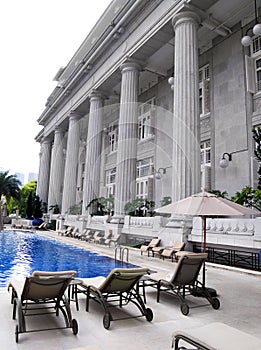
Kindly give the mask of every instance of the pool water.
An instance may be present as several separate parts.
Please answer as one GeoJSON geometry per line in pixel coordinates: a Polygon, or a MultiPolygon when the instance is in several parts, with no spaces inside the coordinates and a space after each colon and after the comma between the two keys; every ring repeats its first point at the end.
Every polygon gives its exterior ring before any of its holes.
{"type": "Polygon", "coordinates": [[[86,250],[66,244],[57,241],[31,232],[6,230],[0,232],[0,287],[5,287],[10,280],[15,279],[22,279],[31,274],[34,270],[50,271],[73,270],[77,270],[77,277],[84,277],[107,276],[110,271],[114,268],[123,267],[123,268],[136,266],[131,264],[100,255],[94,252],[86,250]]]}

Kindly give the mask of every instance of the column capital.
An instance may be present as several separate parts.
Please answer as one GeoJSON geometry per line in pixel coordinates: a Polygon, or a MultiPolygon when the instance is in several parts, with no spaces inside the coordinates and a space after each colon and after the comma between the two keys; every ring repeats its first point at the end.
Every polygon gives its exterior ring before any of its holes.
{"type": "Polygon", "coordinates": [[[69,119],[81,119],[83,116],[84,115],[76,111],[71,110],[69,114],[69,119]]]}
{"type": "Polygon", "coordinates": [[[64,133],[65,130],[64,129],[61,125],[56,125],[54,129],[54,133],[56,134],[60,133],[64,133]]]}
{"type": "Polygon", "coordinates": [[[107,97],[104,93],[98,90],[92,90],[90,95],[89,97],[90,101],[98,100],[102,100],[102,101],[106,99],[107,97]]]}
{"type": "Polygon", "coordinates": [[[41,144],[51,144],[53,142],[53,138],[50,136],[45,136],[47,137],[43,137],[41,141],[41,144]]]}
{"type": "Polygon", "coordinates": [[[198,25],[201,21],[201,20],[200,16],[196,13],[191,11],[183,11],[185,12],[180,12],[173,16],[172,20],[172,24],[174,29],[180,24],[184,23],[185,22],[193,22],[198,25]]]}
{"type": "Polygon", "coordinates": [[[140,71],[142,68],[140,62],[136,61],[138,60],[131,59],[127,59],[120,67],[121,72],[123,73],[127,71],[140,71]]]}

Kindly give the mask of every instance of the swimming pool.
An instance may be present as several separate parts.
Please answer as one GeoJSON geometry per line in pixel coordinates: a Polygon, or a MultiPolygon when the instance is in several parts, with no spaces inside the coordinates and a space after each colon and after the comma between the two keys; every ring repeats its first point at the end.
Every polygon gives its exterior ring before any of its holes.
{"type": "Polygon", "coordinates": [[[36,270],[53,271],[70,270],[72,269],[77,271],[77,277],[94,277],[99,275],[106,276],[113,268],[122,267],[133,267],[134,265],[116,260],[108,257],[67,244],[62,243],[50,238],[46,237],[30,232],[8,230],[0,231],[0,287],[5,287],[10,280],[15,279],[22,279],[36,270]]]}

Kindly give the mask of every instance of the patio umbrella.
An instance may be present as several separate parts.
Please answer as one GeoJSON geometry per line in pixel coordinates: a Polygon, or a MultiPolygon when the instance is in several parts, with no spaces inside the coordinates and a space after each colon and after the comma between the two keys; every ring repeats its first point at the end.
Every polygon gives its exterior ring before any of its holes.
{"type": "Polygon", "coordinates": [[[198,216],[202,217],[203,223],[203,253],[206,249],[206,217],[227,216],[234,216],[257,215],[261,215],[260,211],[245,207],[236,203],[226,199],[210,193],[203,191],[203,192],[196,194],[181,200],[159,208],[154,210],[158,213],[166,213],[174,215],[198,216]]]}
{"type": "MultiPolygon", "coordinates": [[[[203,223],[203,252],[207,251],[206,250],[206,217],[227,216],[234,216],[257,215],[261,215],[260,211],[251,209],[238,204],[231,201],[210,193],[203,191],[203,192],[196,194],[181,200],[159,208],[154,210],[158,213],[166,213],[174,215],[198,216],[202,217],[203,223]]],[[[203,283],[205,279],[205,270],[203,276],[203,283]]]]}

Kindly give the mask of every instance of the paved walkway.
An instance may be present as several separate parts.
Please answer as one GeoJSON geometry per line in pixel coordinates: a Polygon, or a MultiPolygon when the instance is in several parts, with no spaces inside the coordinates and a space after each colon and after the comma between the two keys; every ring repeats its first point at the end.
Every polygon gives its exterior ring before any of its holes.
{"type": "MultiPolygon", "coordinates": [[[[14,334],[16,322],[11,317],[12,308],[10,304],[10,296],[5,289],[0,290],[0,320],[1,326],[0,331],[1,349],[40,350],[55,350],[59,349],[66,350],[106,350],[110,349],[117,350],[135,350],[139,349],[152,350],[171,349],[172,333],[176,330],[181,329],[185,330],[194,327],[206,325],[212,322],[222,322],[261,338],[260,328],[261,298],[261,273],[246,271],[207,264],[207,286],[215,288],[219,295],[221,306],[220,310],[214,310],[209,306],[191,309],[188,316],[181,315],[179,302],[176,298],[162,295],[161,302],[156,303],[156,290],[151,288],[147,288],[147,306],[154,311],[154,318],[151,323],[147,322],[144,317],[112,322],[109,330],[105,330],[102,323],[103,313],[100,306],[92,302],[90,306],[90,312],[85,313],[85,299],[83,295],[79,296],[80,309],[77,313],[74,303],[72,303],[72,309],[73,317],[77,319],[79,326],[79,332],[77,336],[73,335],[71,329],[43,332],[29,333],[20,335],[18,344],[16,344],[14,334]]],[[[153,269],[167,271],[173,268],[171,261],[163,261],[157,258],[149,258],[145,255],[141,256],[137,249],[130,249],[130,262],[153,269]]],[[[68,243],[94,250],[103,254],[114,257],[114,248],[92,245],[71,238],[58,236],[55,232],[48,231],[41,233],[68,243]]],[[[196,305],[204,301],[199,298],[191,298],[191,302],[196,305]]],[[[39,326],[37,318],[34,318],[35,326],[39,326]]],[[[30,323],[33,318],[27,323],[30,329],[30,323]]]]}

